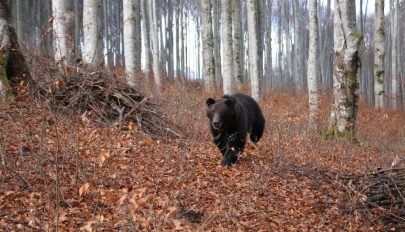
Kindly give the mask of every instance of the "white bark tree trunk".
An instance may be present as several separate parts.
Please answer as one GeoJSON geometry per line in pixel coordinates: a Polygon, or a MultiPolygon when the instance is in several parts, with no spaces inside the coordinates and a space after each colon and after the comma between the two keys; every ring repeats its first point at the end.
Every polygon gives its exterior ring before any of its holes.
{"type": "Polygon", "coordinates": [[[242,31],[240,7],[240,1],[238,0],[232,0],[232,18],[233,40],[233,59],[234,65],[233,69],[234,73],[233,77],[236,81],[239,90],[243,79],[242,72],[241,58],[242,46],[242,31]]]}
{"type": "Polygon", "coordinates": [[[392,94],[391,99],[392,97],[392,108],[397,109],[399,105],[398,101],[400,98],[399,94],[398,73],[397,66],[398,38],[398,10],[399,6],[398,4],[398,0],[393,0],[392,2],[391,0],[392,7],[392,11],[389,13],[392,15],[391,19],[391,26],[392,52],[391,54],[392,58],[391,63],[392,67],[391,72],[392,80],[391,84],[392,94]]]}
{"type": "Polygon", "coordinates": [[[384,42],[385,35],[384,26],[384,0],[375,0],[375,9],[374,42],[374,82],[375,104],[375,109],[380,109],[384,106],[383,100],[384,92],[384,88],[383,84],[384,80],[384,55],[385,51],[384,42]]]}
{"type": "Polygon", "coordinates": [[[328,134],[344,141],[350,143],[355,141],[355,124],[357,113],[359,96],[358,95],[359,82],[358,81],[358,72],[360,64],[359,53],[359,44],[362,38],[361,34],[355,31],[356,25],[356,14],[355,1],[349,0],[335,0],[334,28],[334,50],[335,54],[333,66],[333,96],[334,100],[330,117],[328,134]]]}
{"type": "Polygon", "coordinates": [[[267,83],[265,84],[266,88],[271,88],[273,87],[272,83],[273,79],[272,70],[272,36],[271,38],[272,30],[272,11],[273,7],[272,0],[267,0],[267,13],[268,11],[266,22],[266,35],[265,39],[266,47],[266,56],[265,71],[265,75],[263,75],[263,79],[265,79],[267,83]]]}
{"type": "Polygon", "coordinates": [[[212,20],[212,7],[211,0],[201,0],[202,20],[202,25],[203,29],[202,33],[203,51],[203,58],[205,89],[212,93],[215,88],[215,73],[214,64],[215,66],[214,57],[213,39],[212,20]]]}
{"type": "Polygon", "coordinates": [[[257,17],[257,2],[254,0],[247,0],[247,16],[248,38],[248,47],[249,69],[249,74],[251,82],[251,95],[256,101],[260,100],[260,90],[259,61],[260,63],[259,56],[258,46],[257,17]]]}
{"type": "Polygon", "coordinates": [[[136,62],[136,52],[137,54],[135,43],[136,38],[135,31],[136,18],[136,6],[134,0],[123,0],[123,30],[124,48],[125,66],[127,82],[131,86],[136,86],[136,69],[137,71],[136,62]]]}
{"type": "Polygon", "coordinates": [[[53,29],[54,35],[53,39],[54,49],[54,55],[55,61],[59,63],[63,66],[73,66],[74,62],[75,53],[74,52],[74,20],[73,5],[73,1],[57,0],[52,0],[52,8],[54,21],[53,22],[53,29]]]}
{"type": "Polygon", "coordinates": [[[161,87],[161,81],[159,63],[159,53],[158,34],[156,10],[156,0],[152,0],[148,1],[149,5],[148,4],[150,21],[151,26],[150,30],[150,34],[152,41],[152,57],[153,61],[152,61],[154,77],[156,88],[157,86],[158,93],[160,93],[161,87]]]}
{"type": "Polygon", "coordinates": [[[222,29],[223,41],[223,54],[223,90],[224,94],[231,94],[233,91],[234,80],[233,61],[232,33],[232,29],[231,6],[231,0],[222,0],[222,9],[223,25],[222,29]]]}
{"type": "Polygon", "coordinates": [[[319,93],[318,84],[319,74],[318,70],[319,60],[318,46],[319,42],[318,33],[317,29],[318,29],[317,4],[317,0],[309,0],[309,4],[308,8],[309,14],[309,43],[308,66],[307,73],[308,83],[309,105],[309,123],[312,128],[318,128],[317,123],[319,116],[319,93]]]}
{"type": "Polygon", "coordinates": [[[142,24],[142,56],[144,59],[142,63],[142,69],[144,72],[146,77],[149,77],[150,73],[150,66],[151,68],[150,61],[150,43],[149,32],[148,17],[147,4],[147,0],[141,0],[141,4],[142,24]]]}
{"type": "Polygon", "coordinates": [[[82,54],[84,63],[94,65],[94,66],[103,65],[104,61],[103,50],[103,39],[102,14],[102,0],[83,0],[83,33],[84,37],[83,46],[83,52],[82,54]]]}

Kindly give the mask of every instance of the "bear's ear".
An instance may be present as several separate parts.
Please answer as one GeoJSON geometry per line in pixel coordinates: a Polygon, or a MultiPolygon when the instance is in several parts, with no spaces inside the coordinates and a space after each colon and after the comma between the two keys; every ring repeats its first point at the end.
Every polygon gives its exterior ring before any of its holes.
{"type": "Polygon", "coordinates": [[[208,98],[206,101],[206,105],[209,106],[213,105],[216,101],[212,98],[208,98]]]}
{"type": "Polygon", "coordinates": [[[225,101],[226,105],[231,106],[229,107],[234,107],[235,103],[235,100],[232,98],[227,98],[225,101]]]}

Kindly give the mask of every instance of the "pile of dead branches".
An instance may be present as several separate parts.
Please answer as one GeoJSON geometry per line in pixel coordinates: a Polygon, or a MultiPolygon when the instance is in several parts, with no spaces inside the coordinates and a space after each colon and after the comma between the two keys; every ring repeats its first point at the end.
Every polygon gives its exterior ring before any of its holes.
{"type": "Polygon", "coordinates": [[[379,209],[380,212],[384,213],[396,224],[400,224],[405,230],[405,168],[396,167],[398,168],[393,168],[381,170],[363,176],[357,177],[355,181],[356,189],[364,196],[362,199],[362,203],[366,208],[379,209]]]}
{"type": "Polygon", "coordinates": [[[70,109],[82,115],[90,115],[94,121],[104,126],[117,126],[120,128],[125,123],[132,122],[136,123],[139,130],[155,139],[169,139],[182,137],[181,129],[166,116],[157,110],[158,104],[154,103],[148,98],[142,95],[138,89],[129,86],[123,81],[108,72],[99,70],[82,70],[68,76],[60,75],[56,78],[52,78],[35,79],[33,85],[34,91],[29,91],[35,93],[35,97],[48,102],[54,108],[70,109]]]}

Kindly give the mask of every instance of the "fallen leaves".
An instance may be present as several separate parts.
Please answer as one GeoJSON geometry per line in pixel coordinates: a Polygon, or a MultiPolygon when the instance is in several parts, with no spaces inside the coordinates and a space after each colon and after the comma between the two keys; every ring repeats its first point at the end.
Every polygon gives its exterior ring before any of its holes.
{"type": "Polygon", "coordinates": [[[87,195],[90,191],[90,184],[88,183],[86,183],[82,185],[79,189],[79,196],[83,196],[87,195]]]}
{"type": "MultiPolygon", "coordinates": [[[[234,167],[225,168],[220,165],[221,155],[211,141],[203,113],[195,110],[201,97],[194,97],[193,107],[176,116],[184,121],[190,132],[188,139],[161,142],[138,132],[136,123],[124,125],[122,131],[112,128],[98,128],[89,122],[91,115],[82,114],[71,120],[61,117],[54,117],[46,110],[17,106],[10,112],[0,111],[0,123],[10,126],[0,128],[0,143],[6,154],[5,164],[17,171],[13,174],[0,166],[0,222],[1,227],[10,230],[23,230],[32,227],[38,230],[55,227],[56,210],[59,206],[59,230],[108,231],[120,230],[152,231],[215,231],[219,230],[240,231],[248,230],[253,231],[313,230],[324,231],[368,231],[372,227],[378,231],[382,231],[382,222],[377,218],[366,218],[358,212],[348,213],[350,200],[343,189],[319,170],[326,170],[334,173],[365,172],[365,166],[374,167],[385,159],[392,163],[399,163],[394,155],[383,154],[377,149],[371,150],[345,147],[322,139],[315,140],[302,129],[305,118],[302,113],[305,103],[292,107],[297,112],[292,112],[285,96],[278,101],[277,106],[269,103],[275,97],[271,96],[262,105],[269,122],[268,132],[256,147],[249,142],[240,160],[234,167]],[[21,177],[25,178],[30,185],[29,189],[22,189],[21,177]],[[58,157],[59,168],[56,173],[55,157],[58,157]],[[56,138],[55,125],[59,132],[59,142],[56,138]]],[[[387,124],[394,120],[399,128],[400,117],[389,113],[385,120],[387,124]]],[[[387,135],[399,137],[390,128],[395,126],[387,126],[387,135]]],[[[352,195],[353,200],[363,199],[363,195],[352,195]]],[[[372,127],[363,132],[371,131],[376,132],[372,127]]]]}

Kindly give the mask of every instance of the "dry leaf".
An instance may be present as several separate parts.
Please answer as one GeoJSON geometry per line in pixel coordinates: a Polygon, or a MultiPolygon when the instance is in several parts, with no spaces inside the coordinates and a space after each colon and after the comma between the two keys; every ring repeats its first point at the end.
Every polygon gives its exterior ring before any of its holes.
{"type": "Polygon", "coordinates": [[[106,159],[104,155],[101,153],[100,152],[98,159],[98,163],[99,167],[102,167],[106,159]]]}
{"type": "Polygon", "coordinates": [[[153,139],[149,136],[144,136],[143,139],[144,142],[149,145],[153,144],[153,139]]]}
{"type": "Polygon", "coordinates": [[[181,227],[181,221],[176,219],[174,219],[173,222],[174,226],[175,226],[174,230],[179,231],[177,230],[182,230],[185,228],[181,227]]]}
{"type": "Polygon", "coordinates": [[[84,126],[88,126],[90,122],[90,121],[87,117],[85,112],[81,117],[81,121],[84,126]]]}
{"type": "Polygon", "coordinates": [[[89,193],[90,189],[90,184],[88,183],[86,183],[82,185],[79,189],[79,195],[82,196],[87,195],[89,193]]]}
{"type": "Polygon", "coordinates": [[[64,69],[65,73],[70,74],[72,74],[74,71],[72,67],[70,67],[66,66],[64,69]]]}

